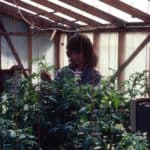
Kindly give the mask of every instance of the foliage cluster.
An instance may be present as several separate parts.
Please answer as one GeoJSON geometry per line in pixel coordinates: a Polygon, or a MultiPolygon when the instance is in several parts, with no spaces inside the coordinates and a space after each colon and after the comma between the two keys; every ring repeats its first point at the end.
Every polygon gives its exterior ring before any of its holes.
{"type": "MultiPolygon", "coordinates": [[[[59,81],[54,80],[49,83],[45,81],[41,81],[33,85],[31,80],[23,79],[18,90],[19,96],[12,99],[12,97],[9,93],[9,91],[5,91],[1,97],[0,108],[0,143],[1,149],[7,150],[16,149],[23,150],[44,148],[43,149],[62,149],[68,150],[72,149],[85,150],[91,149],[98,150],[121,150],[146,150],[148,147],[146,136],[140,133],[134,133],[130,130],[129,111],[130,100],[138,96],[143,96],[149,92],[150,92],[149,86],[147,83],[146,71],[139,73],[134,73],[129,80],[122,83],[119,89],[117,87],[115,81],[110,82],[110,78],[104,79],[101,82],[99,86],[95,87],[88,85],[78,85],[75,79],[70,76],[66,76],[59,81]]],[[[51,69],[42,62],[41,60],[39,66],[43,69],[51,69]]],[[[34,73],[31,79],[39,79],[39,73],[34,73]]]]}

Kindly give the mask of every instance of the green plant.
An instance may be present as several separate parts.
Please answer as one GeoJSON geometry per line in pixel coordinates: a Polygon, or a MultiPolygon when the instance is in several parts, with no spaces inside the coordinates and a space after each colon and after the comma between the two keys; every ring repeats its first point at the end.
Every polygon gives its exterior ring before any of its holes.
{"type": "MultiPolygon", "coordinates": [[[[24,149],[22,150],[31,149],[38,149],[41,147],[44,149],[77,149],[86,150],[90,149],[101,150],[118,150],[123,149],[144,150],[148,149],[148,145],[144,136],[130,132],[129,124],[130,126],[129,117],[129,108],[130,100],[138,95],[144,96],[149,91],[149,86],[146,84],[148,79],[145,75],[146,72],[133,74],[128,81],[126,81],[121,85],[120,89],[117,88],[116,81],[110,81],[111,77],[106,79],[102,78],[100,86],[94,87],[87,85],[83,85],[79,86],[74,78],[70,75],[62,77],[61,80],[54,80],[50,82],[42,81],[39,80],[40,76],[40,72],[42,69],[50,71],[52,69],[47,65],[45,63],[42,58],[39,63],[40,68],[38,72],[33,74],[31,80],[25,79],[22,80],[18,92],[19,96],[15,98],[8,94],[7,89],[3,95],[2,100],[0,103],[0,141],[1,149],[24,149]],[[34,84],[32,83],[32,79],[37,79],[38,82],[34,84]],[[143,89],[142,92],[138,89],[143,89]]],[[[64,73],[68,74],[68,70],[64,70],[64,73]]]]}
{"type": "Polygon", "coordinates": [[[148,144],[144,141],[146,141],[146,137],[145,136],[138,133],[134,134],[128,133],[124,133],[122,138],[117,148],[118,150],[122,149],[120,150],[144,150],[148,149],[148,144]]]}

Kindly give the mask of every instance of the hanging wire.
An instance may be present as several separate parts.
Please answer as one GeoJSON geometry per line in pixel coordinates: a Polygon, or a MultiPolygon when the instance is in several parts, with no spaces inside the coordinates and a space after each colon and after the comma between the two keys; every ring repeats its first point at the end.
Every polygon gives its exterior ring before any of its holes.
{"type": "Polygon", "coordinates": [[[96,27],[81,27],[73,30],[69,29],[63,29],[59,27],[54,27],[42,28],[37,25],[35,25],[35,24],[30,22],[29,20],[25,18],[20,8],[19,7],[18,2],[17,4],[16,0],[14,0],[14,2],[16,6],[18,13],[24,21],[28,24],[33,28],[35,28],[42,31],[55,30],[56,30],[69,33],[80,32],[89,31],[98,29],[102,27],[105,27],[101,25],[96,27]]]}

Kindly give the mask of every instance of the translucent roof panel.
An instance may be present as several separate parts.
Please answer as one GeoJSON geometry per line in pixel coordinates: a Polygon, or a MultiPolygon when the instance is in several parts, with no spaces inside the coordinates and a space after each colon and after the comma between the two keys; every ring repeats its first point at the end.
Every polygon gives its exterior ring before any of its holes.
{"type": "Polygon", "coordinates": [[[76,23],[77,23],[84,26],[84,25],[88,25],[87,24],[81,21],[76,21],[76,23]]]}
{"type": "Polygon", "coordinates": [[[128,22],[141,22],[142,20],[137,18],[133,18],[131,15],[124,12],[120,10],[109,5],[104,3],[99,0],[79,0],[89,5],[97,8],[107,13],[115,16],[128,22]]]}
{"type": "Polygon", "coordinates": [[[150,0],[119,0],[127,4],[140,10],[148,14],[150,14],[150,0]]]}
{"type": "Polygon", "coordinates": [[[53,12],[54,10],[47,7],[41,5],[37,3],[30,0],[20,0],[26,3],[41,9],[46,11],[49,12],[53,12]]]}
{"type": "MultiPolygon", "coordinates": [[[[37,15],[38,14],[34,12],[27,9],[23,8],[19,6],[18,5],[19,10],[22,10],[33,15],[37,15]]],[[[7,2],[3,0],[0,1],[0,2],[4,3],[15,8],[16,8],[18,7],[14,4],[7,2]]],[[[55,22],[55,21],[50,19],[47,17],[42,15],[38,15],[39,17],[44,19],[48,21],[55,22]]]]}
{"type": "Polygon", "coordinates": [[[75,21],[75,19],[66,15],[62,14],[64,13],[57,12],[55,13],[54,14],[62,18],[66,19],[70,21],[75,21]]]}
{"type": "Polygon", "coordinates": [[[46,20],[53,22],[54,22],[56,21],[52,20],[45,16],[41,15],[38,16],[46,20]]]}
{"type": "Polygon", "coordinates": [[[88,13],[77,8],[72,6],[60,1],[61,0],[47,0],[54,3],[60,6],[71,10],[78,14],[82,15],[91,19],[98,22],[103,24],[108,23],[109,23],[109,22],[105,20],[90,14],[91,13],[88,13]]]}
{"type": "MultiPolygon", "coordinates": [[[[24,8],[18,6],[19,9],[27,12],[31,14],[35,15],[38,14],[34,12],[24,8]]],[[[16,8],[17,6],[16,5],[3,0],[0,1],[0,2],[4,3],[8,5],[16,8]]]]}
{"type": "MultiPolygon", "coordinates": [[[[125,12],[111,6],[100,0],[78,0],[93,7],[103,11],[118,18],[126,21],[127,22],[143,22],[144,19],[142,20],[131,15],[125,12]]],[[[109,24],[110,22],[94,15],[88,12],[72,6],[60,0],[47,0],[63,8],[69,9],[69,10],[74,12],[75,13],[83,16],[84,17],[94,21],[98,23],[105,24],[109,24]]],[[[41,4],[37,2],[35,2],[31,0],[19,0],[21,1],[28,4],[29,5],[36,7],[47,12],[48,13],[53,13],[58,16],[67,20],[75,22],[82,25],[87,25],[86,23],[82,21],[77,18],[73,18],[69,16],[69,12],[68,14],[64,14],[58,11],[56,12],[55,10],[41,4]]],[[[136,8],[143,12],[148,14],[149,16],[150,14],[150,0],[119,0],[117,1],[123,2],[133,7],[134,8],[136,8]]],[[[23,6],[18,6],[19,9],[27,12],[34,15],[37,15],[37,13],[31,10],[28,10],[28,8],[23,8],[23,6]]],[[[12,3],[16,1],[8,2],[6,1],[8,0],[0,0],[0,2],[1,2],[16,8],[17,6],[17,2],[16,5],[12,3]]],[[[46,19],[52,21],[51,19],[47,19],[49,18],[43,15],[45,14],[39,14],[39,17],[45,18],[46,19]]]]}

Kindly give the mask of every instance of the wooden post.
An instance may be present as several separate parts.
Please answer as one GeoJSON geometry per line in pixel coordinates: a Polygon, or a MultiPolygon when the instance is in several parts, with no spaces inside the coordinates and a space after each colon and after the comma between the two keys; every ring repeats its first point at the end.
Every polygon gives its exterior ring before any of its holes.
{"type": "Polygon", "coordinates": [[[32,32],[30,26],[28,29],[28,63],[29,75],[33,74],[32,73],[32,32]]]}
{"type": "MultiPolygon", "coordinates": [[[[149,46],[148,52],[149,62],[148,67],[149,73],[148,71],[148,75],[149,79],[148,77],[149,80],[149,84],[148,82],[150,88],[150,48],[149,46]]],[[[150,92],[149,90],[148,96],[150,97],[150,92]]],[[[149,135],[150,135],[150,134],[149,133],[149,135]]]]}
{"type": "Polygon", "coordinates": [[[99,45],[98,46],[99,42],[98,44],[99,40],[99,33],[95,32],[93,34],[93,46],[96,53],[98,53],[99,45]]]}
{"type": "Polygon", "coordinates": [[[60,43],[59,45],[60,41],[60,32],[57,32],[54,38],[54,50],[55,48],[54,56],[55,60],[53,61],[55,61],[55,65],[56,69],[59,69],[60,67],[60,60],[59,56],[60,52],[60,46],[59,48],[60,43]]]}
{"type": "Polygon", "coordinates": [[[138,47],[130,56],[118,69],[114,75],[111,79],[112,80],[114,80],[117,76],[118,78],[118,76],[129,64],[139,53],[140,51],[141,53],[141,51],[150,40],[150,33],[138,47]]]}
{"type": "Polygon", "coordinates": [[[100,52],[100,44],[99,46],[100,33],[98,32],[99,33],[95,32],[93,34],[93,46],[96,54],[98,58],[98,64],[97,65],[98,69],[100,69],[100,65],[99,67],[100,64],[99,65],[100,60],[100,54],[99,56],[100,52]]]}
{"type": "MultiPolygon", "coordinates": [[[[118,37],[118,68],[120,68],[120,67],[125,61],[125,31],[120,31],[118,37]]],[[[119,84],[123,81],[124,81],[125,76],[125,72],[123,70],[118,76],[118,86],[119,88],[119,84]]]]}
{"type": "MultiPolygon", "coordinates": [[[[29,78],[24,68],[23,64],[22,64],[17,52],[9,36],[8,35],[4,35],[5,38],[7,42],[9,47],[13,54],[18,64],[22,67],[23,71],[23,73],[25,76],[25,77],[29,78]]],[[[2,23],[1,19],[0,21],[0,28],[2,31],[3,32],[7,32],[3,24],[2,23]]]]}
{"type": "Polygon", "coordinates": [[[2,42],[1,38],[1,34],[0,36],[0,71],[2,68],[2,46],[1,42],[2,42]]]}

